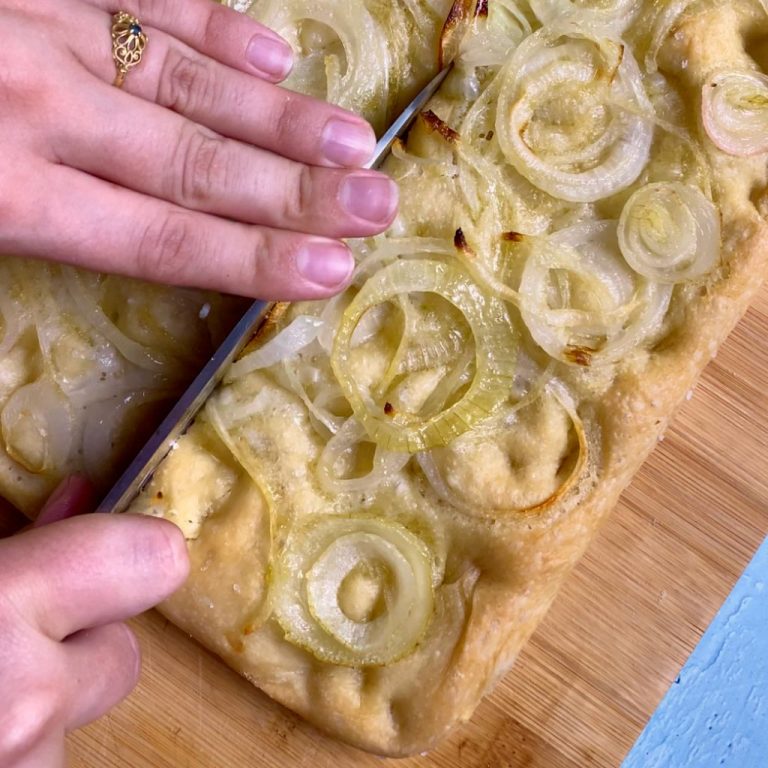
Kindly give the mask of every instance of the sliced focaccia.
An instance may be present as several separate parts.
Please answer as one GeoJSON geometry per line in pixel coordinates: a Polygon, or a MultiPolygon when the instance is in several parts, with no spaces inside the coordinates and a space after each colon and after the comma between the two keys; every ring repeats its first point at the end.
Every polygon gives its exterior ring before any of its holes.
{"type": "Polygon", "coordinates": [[[331,302],[278,308],[137,501],[134,510],[176,521],[188,539],[193,568],[188,584],[163,607],[166,614],[269,694],[341,739],[375,752],[398,755],[427,750],[454,723],[470,717],[479,700],[510,665],[554,598],[555,592],[768,272],[768,228],[764,220],[768,139],[768,79],[760,70],[759,42],[768,32],[765,8],[756,3],[483,1],[456,4],[452,14],[467,23],[455,71],[385,167],[401,188],[401,214],[388,235],[354,244],[360,262],[351,289],[331,302]]]}

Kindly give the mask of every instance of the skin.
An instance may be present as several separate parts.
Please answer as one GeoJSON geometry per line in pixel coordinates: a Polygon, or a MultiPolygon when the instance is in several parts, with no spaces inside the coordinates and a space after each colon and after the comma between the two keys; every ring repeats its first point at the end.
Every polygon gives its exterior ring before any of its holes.
{"type": "Polygon", "coordinates": [[[123,620],[145,610],[167,597],[185,581],[189,566],[185,542],[178,528],[163,520],[129,515],[113,516],[88,514],[72,518],[90,505],[91,489],[86,480],[75,476],[63,482],[47,503],[33,527],[0,543],[0,688],[4,693],[0,716],[0,764],[6,768],[59,768],[65,765],[65,734],[100,717],[132,690],[140,675],[140,652],[137,640],[123,620]]]}
{"type": "MultiPolygon", "coordinates": [[[[291,52],[281,38],[246,17],[206,0],[121,0],[122,9],[137,16],[150,40],[141,63],[128,73],[123,89],[115,88],[110,33],[114,3],[100,0],[0,0],[0,252],[46,258],[107,272],[270,299],[323,299],[345,288],[353,268],[352,257],[340,238],[371,235],[385,230],[397,214],[397,187],[383,175],[360,169],[375,149],[374,131],[362,119],[330,105],[283,90],[277,85],[291,69],[291,52]]],[[[0,543],[0,764],[5,768],[57,768],[65,764],[64,734],[101,716],[130,692],[139,677],[140,655],[136,639],[122,621],[162,601],[183,583],[189,567],[182,533],[166,521],[132,516],[74,515],[91,509],[88,483],[75,476],[54,493],[33,527],[0,543]]]]}

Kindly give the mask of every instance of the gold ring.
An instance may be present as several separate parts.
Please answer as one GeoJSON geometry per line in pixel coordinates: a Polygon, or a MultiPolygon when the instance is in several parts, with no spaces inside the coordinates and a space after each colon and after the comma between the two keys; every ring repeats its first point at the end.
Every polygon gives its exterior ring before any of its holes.
{"type": "Polygon", "coordinates": [[[124,11],[119,11],[113,15],[111,31],[112,41],[112,52],[116,70],[116,75],[113,84],[117,87],[122,87],[128,71],[139,64],[148,42],[147,36],[143,31],[142,26],[136,17],[124,11]]]}

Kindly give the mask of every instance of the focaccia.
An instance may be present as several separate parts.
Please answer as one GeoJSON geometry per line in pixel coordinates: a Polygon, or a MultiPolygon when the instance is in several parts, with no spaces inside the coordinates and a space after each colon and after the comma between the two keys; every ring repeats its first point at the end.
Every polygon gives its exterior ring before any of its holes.
{"type": "Polygon", "coordinates": [[[187,536],[193,567],[188,584],[163,606],[164,613],[267,693],[340,739],[377,753],[399,756],[428,749],[456,722],[470,718],[479,701],[513,662],[573,566],[768,273],[768,228],[764,220],[768,137],[768,78],[759,70],[768,17],[758,2],[484,1],[454,4],[450,18],[465,24],[455,71],[385,167],[401,188],[401,215],[387,235],[354,244],[360,262],[351,289],[331,302],[278,307],[132,508],[176,522],[187,536]]]}

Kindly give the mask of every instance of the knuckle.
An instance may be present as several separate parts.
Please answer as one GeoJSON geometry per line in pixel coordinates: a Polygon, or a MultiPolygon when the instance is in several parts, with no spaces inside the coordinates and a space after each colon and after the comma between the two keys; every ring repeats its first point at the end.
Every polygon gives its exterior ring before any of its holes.
{"type": "Polygon", "coordinates": [[[28,130],[35,125],[44,125],[50,122],[52,114],[57,114],[60,109],[60,91],[42,75],[38,62],[25,55],[15,56],[13,51],[8,55],[2,55],[4,44],[0,44],[0,111],[0,117],[23,118],[27,123],[28,130]]]}
{"type": "Polygon", "coordinates": [[[177,211],[170,211],[149,224],[139,242],[136,257],[136,273],[157,280],[173,282],[183,274],[192,254],[196,252],[199,237],[191,215],[177,211]]]}
{"type": "Polygon", "coordinates": [[[250,293],[255,296],[263,296],[264,292],[274,281],[276,272],[280,276],[289,274],[289,270],[285,269],[286,261],[284,255],[278,247],[273,236],[266,230],[259,228],[252,228],[249,252],[243,264],[243,270],[244,284],[249,286],[250,293]]]}
{"type": "Polygon", "coordinates": [[[227,181],[226,140],[210,134],[189,123],[181,132],[176,152],[177,159],[175,165],[177,172],[169,177],[176,188],[170,191],[176,199],[187,207],[194,207],[207,202],[230,187],[227,181]]]}
{"type": "Polygon", "coordinates": [[[214,106],[217,92],[211,68],[201,60],[187,55],[171,47],[168,51],[160,74],[158,95],[157,100],[159,104],[180,113],[193,114],[208,111],[214,106]]]}
{"type": "Polygon", "coordinates": [[[282,214],[286,223],[296,223],[305,221],[313,213],[314,191],[317,183],[315,167],[301,165],[296,170],[291,176],[287,186],[282,204],[282,214]]]}
{"type": "Polygon", "coordinates": [[[203,49],[210,50],[220,49],[222,45],[226,45],[231,26],[232,14],[230,9],[225,6],[211,4],[201,24],[201,31],[200,38],[203,49]]]}
{"type": "Polygon", "coordinates": [[[303,134],[301,126],[306,125],[307,115],[306,105],[302,105],[302,101],[298,95],[283,91],[282,96],[276,107],[276,113],[273,120],[276,135],[284,141],[303,134]]]}

